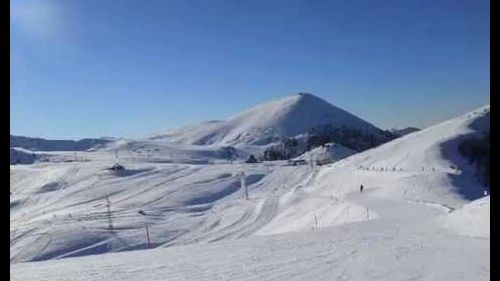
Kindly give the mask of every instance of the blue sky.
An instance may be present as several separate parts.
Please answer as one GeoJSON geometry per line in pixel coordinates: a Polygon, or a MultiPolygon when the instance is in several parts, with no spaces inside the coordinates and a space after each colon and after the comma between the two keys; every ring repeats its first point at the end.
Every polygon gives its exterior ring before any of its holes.
{"type": "Polygon", "coordinates": [[[310,92],[382,128],[413,126],[424,127],[489,103],[490,95],[490,52],[489,1],[471,0],[367,1],[345,0],[147,0],[98,0],[11,0],[10,87],[11,133],[52,138],[73,138],[107,136],[137,137],[205,120],[224,118],[256,104],[298,92],[310,92]]]}

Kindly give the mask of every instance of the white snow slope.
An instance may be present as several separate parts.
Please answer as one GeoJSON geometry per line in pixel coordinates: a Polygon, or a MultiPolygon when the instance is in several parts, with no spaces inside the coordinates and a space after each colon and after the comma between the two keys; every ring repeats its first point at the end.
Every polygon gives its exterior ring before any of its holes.
{"type": "Polygon", "coordinates": [[[441,221],[445,227],[453,231],[466,235],[489,238],[490,236],[490,196],[487,196],[480,199],[473,201],[462,208],[442,218],[441,221]]]}
{"type": "Polygon", "coordinates": [[[362,130],[368,133],[380,130],[371,124],[313,95],[302,93],[264,103],[252,108],[240,114],[222,121],[211,121],[196,125],[186,127],[155,136],[153,139],[162,139],[167,141],[194,144],[228,144],[232,145],[243,144],[267,144],[280,137],[290,137],[309,132],[313,128],[321,125],[330,124],[335,127],[345,126],[362,130]]]}
{"type": "Polygon", "coordinates": [[[287,166],[284,162],[262,163],[249,165],[220,163],[206,164],[161,163],[129,158],[123,160],[127,170],[117,174],[104,170],[115,161],[109,152],[89,152],[83,156],[90,161],[67,163],[44,163],[11,167],[11,280],[344,280],[489,280],[489,197],[470,202],[484,194],[471,167],[456,151],[457,140],[465,135],[478,133],[474,129],[489,126],[489,106],[483,108],[344,159],[334,164],[313,169],[308,166],[287,166]],[[242,170],[247,172],[250,200],[243,200],[238,178],[231,175],[242,170]],[[113,231],[109,230],[105,196],[111,199],[113,231]],[[147,248],[145,227],[147,223],[153,249],[116,253],[112,252],[147,248]],[[105,254],[73,258],[66,257],[101,253],[105,254]],[[361,183],[365,186],[363,192],[358,191],[361,183]]]}

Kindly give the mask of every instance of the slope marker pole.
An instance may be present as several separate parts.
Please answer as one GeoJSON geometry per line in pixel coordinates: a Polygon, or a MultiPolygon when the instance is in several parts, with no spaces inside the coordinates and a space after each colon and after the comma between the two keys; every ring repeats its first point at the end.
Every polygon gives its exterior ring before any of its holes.
{"type": "Polygon", "coordinates": [[[78,161],[77,156],[77,143],[75,143],[74,154],[75,161],[78,161]]]}
{"type": "Polygon", "coordinates": [[[244,171],[240,173],[240,180],[241,188],[243,188],[244,192],[244,196],[245,200],[248,200],[249,198],[248,188],[246,184],[246,175],[244,171]]]}
{"type": "Polygon", "coordinates": [[[150,236],[149,235],[148,225],[146,224],[145,228],[146,228],[147,244],[149,249],[150,248],[151,248],[150,236]]]}
{"type": "Polygon", "coordinates": [[[113,226],[111,213],[110,209],[111,205],[109,198],[110,197],[106,197],[106,199],[107,205],[106,203],[107,211],[108,223],[108,227],[111,232],[113,232],[113,226]]]}

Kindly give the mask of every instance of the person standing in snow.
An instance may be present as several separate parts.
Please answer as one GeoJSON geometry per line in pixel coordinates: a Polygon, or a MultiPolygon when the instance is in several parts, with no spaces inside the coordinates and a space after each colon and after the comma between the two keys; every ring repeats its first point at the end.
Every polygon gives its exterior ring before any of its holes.
{"type": "Polygon", "coordinates": [[[362,192],[364,188],[362,184],[360,187],[360,191],[362,194],[362,192]]]}

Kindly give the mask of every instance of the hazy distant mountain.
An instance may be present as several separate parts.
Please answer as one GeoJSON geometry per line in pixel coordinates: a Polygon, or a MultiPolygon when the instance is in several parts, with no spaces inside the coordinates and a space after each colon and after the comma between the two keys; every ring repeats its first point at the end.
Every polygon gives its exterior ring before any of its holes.
{"type": "Polygon", "coordinates": [[[390,132],[397,136],[402,136],[415,132],[420,131],[420,129],[415,127],[405,127],[407,128],[399,129],[394,128],[390,130],[390,132]]]}
{"type": "Polygon", "coordinates": [[[115,140],[112,138],[90,138],[82,139],[77,141],[73,140],[51,140],[40,138],[20,136],[10,135],[10,148],[21,148],[33,151],[83,151],[91,149],[101,148],[115,140]]]}

